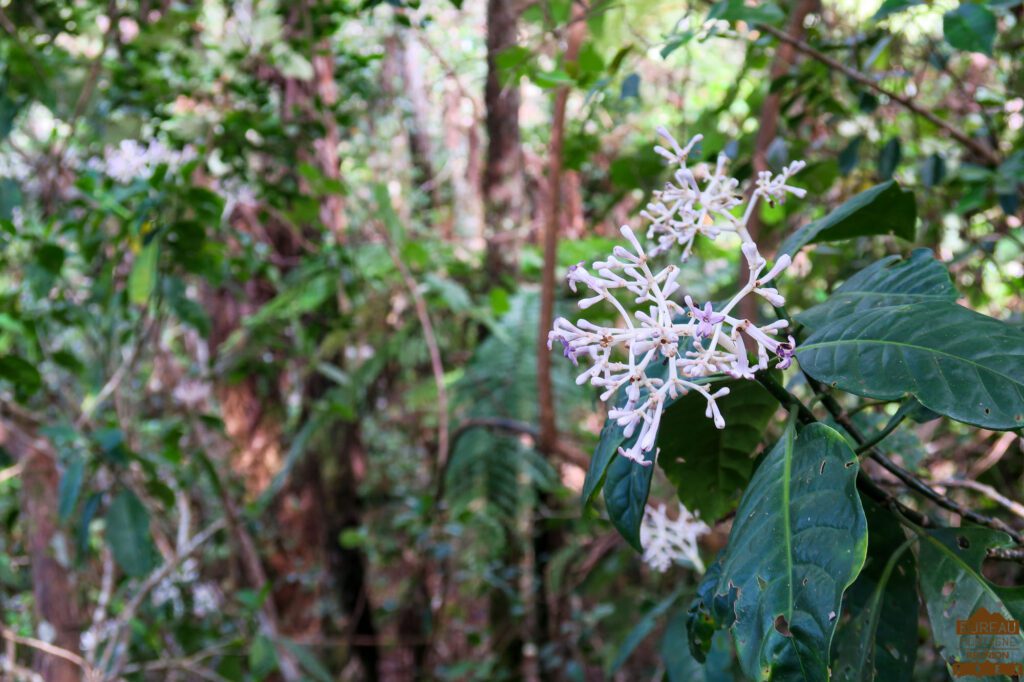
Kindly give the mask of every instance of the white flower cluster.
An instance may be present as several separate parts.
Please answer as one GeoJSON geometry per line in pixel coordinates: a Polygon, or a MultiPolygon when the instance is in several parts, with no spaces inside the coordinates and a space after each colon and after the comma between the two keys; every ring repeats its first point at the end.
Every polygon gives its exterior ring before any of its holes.
{"type": "Polygon", "coordinates": [[[196,158],[196,152],[192,147],[186,147],[180,151],[171,149],[161,142],[154,140],[145,145],[136,140],[129,139],[121,141],[117,147],[106,147],[103,158],[92,158],[88,166],[105,174],[117,182],[127,184],[137,179],[148,179],[160,164],[166,164],[173,170],[196,158]]]}
{"type": "Polygon", "coordinates": [[[621,327],[602,327],[582,318],[574,324],[564,318],[556,319],[548,343],[559,341],[575,365],[581,356],[592,363],[576,380],[602,388],[601,401],[608,401],[624,386],[626,402],[608,413],[622,427],[628,439],[640,428],[634,444],[618,453],[647,467],[653,462],[644,455],[653,449],[666,402],[694,390],[707,400],[707,414],[719,429],[726,425],[715,400],[728,394],[728,388],[713,389],[707,385],[715,376],[752,379],[756,371],[768,368],[771,355],[778,357],[778,368],[789,367],[794,350],[794,338],[782,341],[775,337],[789,324],[783,319],[761,327],[731,314],[747,295],[759,295],[775,306],[784,305],[784,298],[769,284],[791,264],[788,254],[780,257],[770,269],[745,227],[760,198],[772,202],[783,202],[788,193],[802,198],[806,191],[787,184],[790,177],[805,165],[798,160],[777,175],[760,172],[745,210],[738,211],[743,202],[738,181],[725,175],[725,156],[720,156],[713,172],[705,166],[687,167],[687,156],[702,137],[698,136],[683,148],[663,129],[658,131],[668,142],[672,150],[659,146],[654,149],[677,167],[674,177],[641,214],[651,223],[647,236],[656,243],[646,251],[628,225],[620,229],[631,247],[616,246],[611,256],[592,265],[593,273],[581,263],[571,267],[567,278],[574,293],[581,283],[593,293],[578,303],[582,310],[604,301],[612,305],[621,319],[621,327]],[[736,234],[750,273],[745,284],[728,302],[716,309],[710,301],[698,307],[690,296],[683,296],[683,305],[677,302],[679,267],[673,263],[655,272],[650,259],[677,244],[683,246],[683,260],[690,254],[695,237],[700,233],[714,239],[724,231],[736,234]],[[616,294],[632,297],[632,303],[646,308],[631,314],[616,294]],[[747,352],[752,350],[756,359],[752,362],[747,352]],[[625,357],[612,354],[619,348],[625,357]]]}
{"type": "Polygon", "coordinates": [[[640,529],[640,537],[643,550],[643,559],[652,569],[663,573],[674,563],[690,567],[700,573],[704,572],[705,568],[699,554],[697,538],[709,532],[710,528],[680,503],[678,517],[673,520],[668,517],[665,504],[660,504],[656,507],[647,504],[640,529]]]}

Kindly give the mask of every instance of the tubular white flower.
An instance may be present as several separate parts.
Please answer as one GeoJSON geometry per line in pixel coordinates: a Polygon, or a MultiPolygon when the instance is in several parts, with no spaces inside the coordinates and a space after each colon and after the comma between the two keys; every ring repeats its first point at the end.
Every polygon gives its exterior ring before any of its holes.
{"type": "Polygon", "coordinates": [[[666,130],[658,129],[667,144],[654,149],[676,167],[673,177],[640,214],[650,223],[646,238],[654,243],[646,249],[629,226],[620,229],[629,246],[615,246],[611,255],[587,268],[583,262],[570,267],[567,280],[574,293],[580,284],[591,293],[577,303],[582,310],[606,301],[620,316],[620,326],[601,327],[581,318],[574,324],[563,317],[555,320],[548,342],[560,341],[565,356],[578,365],[581,358],[590,362],[576,381],[602,388],[601,401],[609,401],[623,388],[626,402],[609,410],[609,417],[622,427],[626,438],[636,437],[633,446],[619,449],[619,454],[645,466],[651,465],[660,422],[667,403],[694,390],[707,401],[707,415],[719,429],[726,425],[716,400],[728,394],[727,387],[712,392],[707,385],[715,378],[753,379],[755,371],[766,369],[773,354],[781,368],[789,367],[795,346],[791,336],[786,343],[774,337],[789,324],[784,319],[761,327],[730,314],[747,295],[760,296],[776,307],[784,306],[785,298],[770,284],[792,264],[788,255],[780,256],[770,269],[745,227],[761,198],[773,204],[784,201],[787,194],[803,196],[806,192],[789,184],[789,179],[805,165],[802,161],[792,163],[775,176],[768,172],[759,173],[749,200],[744,207],[737,180],[726,175],[727,157],[720,155],[713,171],[702,165],[691,170],[686,160],[701,137],[697,136],[682,148],[666,130]],[[682,247],[682,261],[689,257],[698,234],[714,239],[724,232],[736,234],[750,273],[746,283],[731,300],[717,308],[711,301],[700,305],[687,295],[682,298],[685,307],[672,298],[678,293],[680,268],[672,263],[655,271],[650,260],[677,245],[682,247]],[[757,356],[752,363],[748,350],[757,356]]]}
{"type": "Polygon", "coordinates": [[[643,550],[643,560],[653,569],[659,572],[665,572],[674,563],[690,567],[701,573],[706,569],[698,553],[697,538],[709,532],[710,528],[679,503],[679,513],[676,519],[670,519],[667,514],[665,504],[660,504],[656,507],[647,504],[640,529],[640,537],[643,550]]]}

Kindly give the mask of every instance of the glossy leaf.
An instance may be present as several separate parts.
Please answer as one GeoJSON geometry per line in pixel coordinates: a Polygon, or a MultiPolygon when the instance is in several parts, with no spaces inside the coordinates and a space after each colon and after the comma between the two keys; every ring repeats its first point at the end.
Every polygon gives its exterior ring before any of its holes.
{"type": "Polygon", "coordinates": [[[654,469],[653,462],[654,450],[644,453],[646,461],[652,464],[645,466],[621,456],[615,456],[608,468],[604,484],[604,499],[609,518],[614,526],[628,543],[638,551],[642,551],[639,531],[647,501],[654,469]]]}
{"type": "MultiPolygon", "coordinates": [[[[1024,620],[1024,587],[1001,587],[990,582],[983,576],[981,568],[989,548],[1014,546],[1007,535],[979,526],[918,531],[919,541],[920,588],[925,601],[935,643],[947,661],[964,660],[961,635],[957,633],[957,620],[966,620],[981,609],[1008,619],[1024,620]]],[[[1018,652],[1024,652],[1024,634],[1017,632],[1012,637],[1018,652]]]]}
{"type": "Polygon", "coordinates": [[[149,513],[132,491],[123,491],[114,498],[106,515],[106,538],[117,564],[131,577],[142,577],[155,568],[156,551],[152,544],[149,528],[149,513]]]}
{"type": "Polygon", "coordinates": [[[858,395],[881,399],[895,399],[911,393],[926,408],[960,421],[991,429],[1014,429],[1024,426],[1024,330],[952,303],[944,302],[878,308],[834,320],[814,332],[796,351],[801,367],[817,380],[858,395]]]}
{"type": "Polygon", "coordinates": [[[871,502],[865,502],[865,510],[868,521],[870,543],[864,569],[844,597],[843,614],[836,636],[832,678],[838,682],[869,682],[876,680],[903,682],[911,680],[916,657],[918,601],[916,588],[917,568],[911,547],[899,523],[891,513],[871,502]]]}
{"type": "Polygon", "coordinates": [[[991,56],[997,28],[996,23],[996,18],[993,12],[982,4],[971,2],[961,2],[957,8],[946,13],[943,17],[943,30],[946,41],[955,48],[961,50],[982,53],[991,56]]]}
{"type": "MultiPolygon", "coordinates": [[[[584,506],[592,502],[594,495],[604,487],[607,472],[620,447],[628,449],[634,444],[639,435],[639,430],[627,439],[623,432],[623,428],[611,420],[606,419],[599,438],[598,444],[589,465],[585,480],[581,497],[584,506]]],[[[668,370],[667,365],[663,360],[661,364],[648,368],[648,375],[652,377],[664,377],[668,370]]],[[[616,397],[615,407],[620,407],[626,403],[624,392],[616,397]]],[[[666,405],[666,419],[668,409],[674,403],[670,398],[666,405]]],[[[642,401],[646,395],[646,390],[642,389],[640,400],[642,401]]]]}
{"type": "Polygon", "coordinates": [[[697,601],[691,609],[691,623],[698,623],[702,613],[712,625],[731,629],[742,670],[748,677],[759,680],[774,679],[817,681],[828,679],[829,653],[844,590],[853,582],[864,563],[867,544],[867,524],[856,487],[858,460],[841,435],[822,423],[811,424],[796,434],[791,422],[784,435],[756,471],[741,502],[728,543],[720,559],[720,569],[709,570],[697,601]]]}
{"type": "Polygon", "coordinates": [[[779,253],[794,254],[808,244],[884,234],[893,234],[903,239],[911,240],[915,237],[916,221],[916,205],[913,193],[902,189],[893,181],[889,181],[862,192],[845,202],[825,217],[801,228],[787,238],[780,247],[779,253]]]}
{"type": "Polygon", "coordinates": [[[679,399],[663,419],[657,443],[661,450],[657,461],[676,489],[680,500],[691,512],[698,512],[705,522],[713,523],[733,509],[750,477],[753,466],[752,454],[760,442],[765,426],[778,407],[778,402],[759,383],[745,380],[735,380],[724,383],[730,388],[730,394],[717,401],[726,422],[725,429],[717,429],[705,415],[706,400],[698,394],[692,393],[679,399]]]}
{"type": "Polygon", "coordinates": [[[882,307],[890,307],[912,303],[955,302],[959,294],[951,282],[946,266],[934,258],[929,249],[915,249],[907,260],[896,256],[890,256],[879,260],[855,274],[833,292],[827,301],[797,315],[795,319],[809,329],[816,329],[839,318],[882,307]]]}

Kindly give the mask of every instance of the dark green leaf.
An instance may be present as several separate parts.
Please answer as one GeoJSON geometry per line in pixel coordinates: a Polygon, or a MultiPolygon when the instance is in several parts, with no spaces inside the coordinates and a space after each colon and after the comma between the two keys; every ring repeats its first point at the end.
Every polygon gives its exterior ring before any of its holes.
{"type": "Polygon", "coordinates": [[[946,173],[946,166],[943,158],[939,153],[934,153],[925,158],[921,164],[921,179],[924,186],[930,188],[941,184],[945,177],[946,173]]]}
{"type": "Polygon", "coordinates": [[[911,680],[916,659],[918,602],[916,589],[917,573],[913,553],[899,523],[891,513],[868,501],[865,505],[870,540],[867,559],[863,571],[844,597],[843,614],[835,639],[835,654],[833,664],[833,680],[840,682],[870,682],[877,680],[904,682],[911,680]]]}
{"type": "Polygon", "coordinates": [[[902,158],[902,152],[901,145],[898,139],[894,137],[889,139],[881,149],[878,160],[878,170],[880,179],[886,181],[891,179],[902,158]]]}
{"type": "Polygon", "coordinates": [[[627,635],[619,649],[608,671],[609,676],[614,676],[637,648],[653,630],[659,620],[670,607],[678,601],[682,590],[677,588],[674,592],[657,604],[641,617],[639,621],[627,635]]]}
{"type": "Polygon", "coordinates": [[[873,21],[879,21],[889,16],[902,12],[908,8],[922,4],[924,0],[885,0],[877,11],[873,17],[873,21]]]}
{"type": "Polygon", "coordinates": [[[847,176],[857,164],[859,157],[859,149],[863,139],[863,135],[858,135],[849,142],[840,153],[838,160],[839,170],[843,176],[847,176]]]}
{"type": "Polygon", "coordinates": [[[916,205],[913,193],[902,189],[893,181],[888,181],[863,192],[850,199],[826,216],[801,228],[785,240],[779,249],[780,253],[794,254],[807,244],[848,239],[855,237],[885,234],[893,234],[908,241],[914,239],[916,227],[916,205]]]}
{"type": "Polygon", "coordinates": [[[639,75],[634,73],[627,76],[623,81],[620,94],[620,99],[639,98],[639,89],[641,80],[639,75]]]}
{"type": "Polygon", "coordinates": [[[749,479],[753,465],[752,455],[760,440],[766,424],[778,407],[778,402],[759,383],[745,380],[734,380],[725,383],[731,393],[717,401],[726,422],[725,429],[717,429],[705,415],[706,401],[700,394],[691,393],[678,399],[663,415],[657,443],[661,449],[658,462],[671,482],[676,486],[679,499],[689,510],[700,513],[701,519],[711,524],[733,509],[749,479]]]}
{"type": "Polygon", "coordinates": [[[687,643],[687,612],[680,608],[669,617],[660,645],[660,653],[669,682],[732,682],[737,679],[732,670],[732,645],[727,632],[717,631],[712,638],[710,649],[703,664],[693,656],[687,643]]]}
{"type": "Polygon", "coordinates": [[[38,390],[42,384],[41,376],[37,369],[31,364],[17,356],[6,355],[0,357],[0,378],[11,382],[19,394],[30,395],[38,390]]]}
{"type": "Polygon", "coordinates": [[[638,551],[642,551],[639,531],[648,498],[653,471],[653,451],[644,453],[648,465],[643,465],[621,456],[616,456],[608,467],[604,484],[604,498],[608,514],[612,523],[628,543],[638,551]]]}
{"type": "Polygon", "coordinates": [[[74,456],[63,472],[58,489],[58,516],[61,522],[65,522],[74,509],[80,494],[85,468],[85,459],[80,456],[74,456]]]}
{"type": "MultiPolygon", "coordinates": [[[[1013,620],[1024,620],[1024,587],[1002,587],[989,582],[982,573],[982,566],[989,548],[1002,548],[1014,546],[1007,535],[978,526],[917,531],[920,538],[919,546],[920,588],[925,601],[935,643],[948,662],[965,660],[965,652],[960,648],[972,638],[961,637],[957,630],[957,621],[964,621],[976,614],[985,617],[981,610],[1013,620]]],[[[1011,641],[1016,663],[1024,650],[1024,635],[1019,631],[1005,636],[1011,641]]]]}
{"type": "MultiPolygon", "coordinates": [[[[618,448],[629,449],[636,441],[640,433],[635,433],[629,438],[624,437],[623,428],[610,419],[606,419],[599,438],[598,444],[592,457],[584,483],[581,499],[585,507],[592,501],[595,494],[604,486],[607,472],[614,459],[623,459],[617,458],[618,448]]],[[[664,362],[648,369],[648,376],[663,378],[667,372],[667,366],[664,362]]],[[[616,407],[624,405],[627,399],[625,395],[617,396],[616,407]]],[[[621,477],[627,472],[627,468],[621,468],[617,475],[621,477]]],[[[642,392],[640,396],[641,401],[645,399],[646,393],[642,392]]]]}
{"type": "Polygon", "coordinates": [[[896,256],[889,256],[873,263],[854,275],[834,291],[825,302],[796,315],[796,320],[812,330],[851,314],[860,314],[872,309],[916,303],[932,303],[955,302],[959,295],[951,281],[946,267],[934,258],[929,249],[915,249],[907,260],[896,256]]]}
{"type": "Polygon", "coordinates": [[[797,350],[801,367],[819,381],[862,396],[890,400],[912,394],[926,408],[960,421],[991,429],[1015,429],[1024,426],[1024,330],[949,302],[934,302],[878,308],[834,320],[814,332],[797,350]]]}
{"type": "Polygon", "coordinates": [[[943,30],[946,41],[955,48],[963,51],[978,52],[991,56],[996,32],[996,18],[992,11],[981,4],[970,2],[962,2],[957,8],[946,13],[943,17],[943,30]]]}
{"type": "Polygon", "coordinates": [[[714,625],[731,629],[743,671],[749,678],[817,682],[828,679],[829,653],[844,590],[854,581],[864,563],[867,544],[867,524],[856,487],[858,463],[855,455],[841,435],[822,423],[811,424],[796,434],[791,421],[783,437],[758,468],[742,500],[718,571],[710,571],[704,579],[714,585],[710,596],[702,583],[703,596],[690,613],[705,613],[714,625]]]}
{"type": "Polygon", "coordinates": [[[154,569],[156,556],[149,529],[149,513],[133,492],[126,490],[117,495],[111,504],[106,516],[106,536],[114,557],[120,567],[131,577],[142,577],[154,569]]]}
{"type": "Polygon", "coordinates": [[[749,23],[756,23],[777,24],[785,18],[784,12],[775,4],[768,2],[763,2],[753,5],[749,5],[743,0],[720,0],[709,11],[708,20],[721,20],[730,22],[743,21],[749,23]]]}

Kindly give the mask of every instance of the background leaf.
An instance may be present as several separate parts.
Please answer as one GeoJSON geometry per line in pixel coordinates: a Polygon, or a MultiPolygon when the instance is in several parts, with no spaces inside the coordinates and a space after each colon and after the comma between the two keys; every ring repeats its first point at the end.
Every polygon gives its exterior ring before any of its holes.
{"type": "Polygon", "coordinates": [[[992,11],[980,3],[968,2],[962,2],[957,8],[946,13],[943,17],[943,30],[946,41],[955,48],[961,50],[981,53],[991,56],[996,32],[996,18],[992,11]]]}
{"type": "Polygon", "coordinates": [[[130,577],[142,577],[155,568],[156,551],[153,545],[149,529],[149,513],[134,493],[125,489],[115,497],[106,515],[106,536],[116,562],[130,577]]]}
{"type": "Polygon", "coordinates": [[[132,304],[145,305],[148,301],[156,285],[159,250],[159,242],[153,239],[137,254],[129,276],[128,287],[129,299],[132,304]]]}
{"type": "Polygon", "coordinates": [[[784,240],[778,253],[794,254],[807,244],[848,239],[855,237],[888,234],[893,234],[903,239],[911,240],[915,237],[916,217],[916,203],[912,192],[901,189],[895,182],[890,180],[854,196],[823,218],[801,228],[784,240]]]}
{"type": "Polygon", "coordinates": [[[699,512],[702,519],[711,524],[733,509],[749,479],[753,466],[753,453],[760,441],[767,422],[778,408],[778,402],[759,383],[747,380],[734,380],[723,383],[730,388],[730,394],[717,401],[726,422],[726,429],[717,429],[705,415],[706,401],[700,394],[691,393],[678,399],[665,413],[658,436],[659,464],[676,489],[680,500],[691,512],[699,512]]]}
{"type": "MultiPolygon", "coordinates": [[[[1024,587],[1007,588],[994,585],[983,576],[982,567],[988,548],[1009,547],[1013,544],[1006,534],[980,527],[961,527],[918,531],[919,538],[920,589],[925,601],[934,639],[947,662],[962,660],[961,637],[957,632],[956,620],[965,620],[981,608],[1009,619],[1024,620],[1024,587]]],[[[1018,651],[1024,651],[1024,634],[1019,632],[1013,636],[1018,645],[1018,651]]]]}
{"type": "Polygon", "coordinates": [[[836,682],[870,682],[875,679],[896,682],[909,681],[912,677],[917,651],[917,620],[918,610],[916,561],[901,526],[891,513],[872,502],[865,500],[864,507],[869,529],[869,543],[867,559],[860,575],[844,596],[843,615],[836,633],[835,655],[832,668],[836,682]]]}
{"type": "Polygon", "coordinates": [[[959,295],[951,281],[946,267],[935,258],[929,249],[915,249],[907,260],[896,256],[889,256],[873,263],[851,277],[833,292],[825,302],[796,315],[796,320],[810,329],[815,329],[840,318],[881,307],[889,307],[911,303],[955,302],[959,295]]]}

